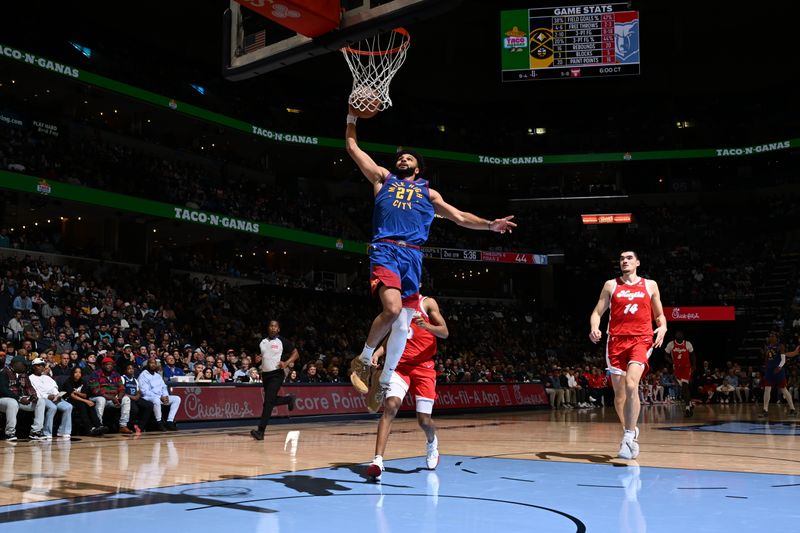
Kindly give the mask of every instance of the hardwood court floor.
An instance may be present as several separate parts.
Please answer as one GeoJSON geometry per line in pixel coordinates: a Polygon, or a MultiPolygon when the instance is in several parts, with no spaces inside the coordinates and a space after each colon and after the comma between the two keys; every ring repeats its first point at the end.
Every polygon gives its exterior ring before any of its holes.
{"type": "MultiPolygon", "coordinates": [[[[369,462],[373,456],[376,422],[366,421],[276,424],[270,427],[264,442],[254,441],[248,434],[250,428],[184,430],[174,433],[146,433],[138,438],[115,435],[69,441],[0,443],[0,505],[37,502],[201,482],[369,462]],[[295,447],[286,435],[297,435],[295,447]]],[[[693,418],[685,418],[677,405],[643,406],[641,419],[640,456],[636,462],[643,467],[653,467],[779,474],[800,476],[800,441],[791,435],[800,434],[800,426],[786,416],[785,408],[772,405],[769,425],[755,416],[759,410],[754,404],[698,406],[693,418]],[[668,428],[693,428],[693,432],[668,428]]],[[[437,417],[441,454],[446,455],[492,457],[578,463],[629,463],[615,457],[622,432],[612,409],[537,411],[437,417]]],[[[413,418],[396,419],[385,459],[419,457],[419,467],[424,465],[425,441],[413,418]]]]}

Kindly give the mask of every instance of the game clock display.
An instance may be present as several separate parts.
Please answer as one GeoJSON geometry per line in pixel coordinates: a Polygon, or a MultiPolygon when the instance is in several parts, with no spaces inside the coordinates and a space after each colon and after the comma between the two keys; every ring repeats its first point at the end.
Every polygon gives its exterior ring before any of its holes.
{"type": "Polygon", "coordinates": [[[639,33],[639,12],[630,10],[627,3],[542,8],[505,11],[501,12],[501,26],[502,82],[565,78],[635,75],[640,74],[639,33]]]}

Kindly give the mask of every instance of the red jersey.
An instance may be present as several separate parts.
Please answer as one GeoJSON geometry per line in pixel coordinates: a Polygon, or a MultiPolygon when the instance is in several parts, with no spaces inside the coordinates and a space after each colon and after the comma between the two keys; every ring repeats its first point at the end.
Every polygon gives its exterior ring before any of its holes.
{"type": "Polygon", "coordinates": [[[627,284],[620,278],[616,278],[616,286],[610,301],[610,316],[608,330],[610,336],[653,336],[651,299],[647,289],[645,279],[641,277],[636,283],[627,284]]]}
{"type": "Polygon", "coordinates": [[[674,370],[676,373],[682,370],[691,371],[691,360],[690,355],[691,351],[687,345],[687,341],[684,340],[681,344],[677,341],[672,341],[671,354],[673,362],[674,370]]]}
{"type": "Polygon", "coordinates": [[[425,329],[418,327],[415,323],[417,312],[427,324],[431,322],[423,307],[423,303],[426,297],[419,298],[419,301],[414,318],[411,323],[405,349],[398,364],[422,366],[430,368],[434,366],[433,359],[437,350],[437,341],[435,335],[431,332],[425,329]]]}

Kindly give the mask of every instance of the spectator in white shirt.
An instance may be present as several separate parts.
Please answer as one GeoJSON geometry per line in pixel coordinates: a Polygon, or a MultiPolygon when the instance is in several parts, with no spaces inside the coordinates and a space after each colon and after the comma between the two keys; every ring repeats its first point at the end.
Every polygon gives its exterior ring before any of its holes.
{"type": "Polygon", "coordinates": [[[13,336],[19,336],[23,332],[24,328],[24,323],[21,311],[16,311],[14,316],[9,321],[7,325],[9,331],[7,337],[10,338],[13,336]]]}
{"type": "Polygon", "coordinates": [[[181,398],[174,395],[170,395],[167,387],[161,375],[156,372],[157,368],[157,361],[154,359],[149,359],[145,371],[141,373],[138,380],[142,398],[153,404],[154,416],[161,430],[176,431],[177,427],[174,420],[181,402],[181,398]],[[162,421],[162,406],[168,406],[170,407],[166,425],[162,421]]]}
{"type": "Polygon", "coordinates": [[[32,361],[33,374],[29,377],[31,384],[34,388],[39,399],[45,401],[45,415],[43,429],[45,439],[50,440],[53,436],[53,424],[56,411],[61,411],[61,423],[58,430],[59,437],[64,440],[71,440],[72,422],[72,412],[73,406],[68,402],[63,400],[57,384],[50,376],[44,374],[46,363],[43,359],[37,358],[32,361]]]}

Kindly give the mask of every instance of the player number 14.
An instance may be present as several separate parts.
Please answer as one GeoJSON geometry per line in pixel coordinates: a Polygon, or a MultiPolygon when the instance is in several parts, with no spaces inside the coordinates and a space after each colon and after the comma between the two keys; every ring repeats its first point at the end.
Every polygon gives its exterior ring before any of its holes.
{"type": "Polygon", "coordinates": [[[624,314],[635,314],[638,310],[638,304],[627,304],[624,309],[624,314]]]}

